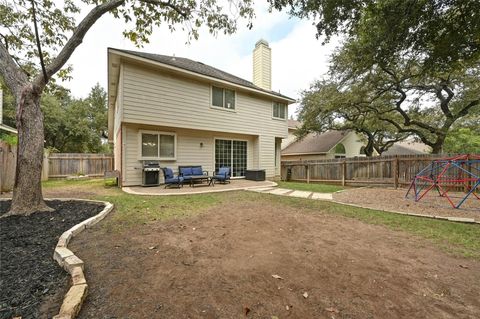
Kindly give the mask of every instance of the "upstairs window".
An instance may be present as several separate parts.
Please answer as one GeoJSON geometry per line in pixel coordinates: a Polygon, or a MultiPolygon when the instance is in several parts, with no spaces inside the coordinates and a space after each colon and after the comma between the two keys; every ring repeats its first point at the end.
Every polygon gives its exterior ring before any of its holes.
{"type": "Polygon", "coordinates": [[[273,117],[275,118],[282,119],[286,119],[287,117],[287,105],[282,103],[277,102],[273,102],[273,117]]]}
{"type": "Polygon", "coordinates": [[[235,109],[235,91],[224,88],[216,87],[217,86],[212,86],[212,106],[228,109],[233,110],[235,109]]]}

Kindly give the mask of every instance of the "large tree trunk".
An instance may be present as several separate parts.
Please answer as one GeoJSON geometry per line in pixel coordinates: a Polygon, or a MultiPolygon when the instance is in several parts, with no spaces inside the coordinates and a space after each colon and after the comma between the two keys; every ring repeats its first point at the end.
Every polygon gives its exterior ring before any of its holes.
{"type": "Polygon", "coordinates": [[[443,146],[445,141],[446,135],[447,134],[441,134],[443,135],[438,134],[435,143],[431,146],[432,148],[432,154],[441,154],[443,151],[443,146]]]}
{"type": "Polygon", "coordinates": [[[16,174],[13,195],[12,204],[8,215],[28,215],[37,211],[47,211],[51,210],[45,203],[43,199],[41,185],[41,176],[43,160],[44,131],[43,116],[40,107],[40,100],[42,89],[28,83],[17,96],[17,120],[18,140],[16,174]]]}

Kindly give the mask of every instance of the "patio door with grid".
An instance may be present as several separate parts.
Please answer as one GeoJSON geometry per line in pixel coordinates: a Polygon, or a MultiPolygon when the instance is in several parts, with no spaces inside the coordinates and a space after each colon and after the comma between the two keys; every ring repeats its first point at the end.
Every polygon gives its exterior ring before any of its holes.
{"type": "Polygon", "coordinates": [[[244,176],[247,168],[247,141],[231,140],[215,139],[215,169],[217,172],[220,167],[231,167],[232,177],[237,177],[244,176]]]}

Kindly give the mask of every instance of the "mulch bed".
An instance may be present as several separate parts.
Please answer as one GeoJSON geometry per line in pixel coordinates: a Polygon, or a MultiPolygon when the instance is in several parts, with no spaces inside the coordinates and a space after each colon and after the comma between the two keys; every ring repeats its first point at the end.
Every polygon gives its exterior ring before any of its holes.
{"type": "MultiPolygon", "coordinates": [[[[28,216],[11,216],[0,219],[0,318],[5,319],[20,316],[24,319],[33,318],[51,318],[58,311],[65,293],[69,285],[69,276],[53,259],[53,253],[57,242],[62,233],[82,221],[99,213],[105,207],[95,203],[75,201],[50,201],[46,204],[55,209],[55,212],[38,212],[28,216]]],[[[10,201],[0,201],[0,215],[6,214],[10,206],[10,201]]]]}

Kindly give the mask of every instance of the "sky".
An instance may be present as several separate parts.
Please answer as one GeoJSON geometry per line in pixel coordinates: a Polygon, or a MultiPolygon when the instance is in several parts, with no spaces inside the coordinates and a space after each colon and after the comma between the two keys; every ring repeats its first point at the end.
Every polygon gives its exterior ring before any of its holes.
{"type": "MultiPolygon", "coordinates": [[[[245,22],[240,21],[237,32],[232,35],[223,35],[213,36],[206,30],[201,30],[199,39],[187,44],[187,33],[180,30],[171,33],[166,25],[154,31],[149,43],[140,48],[135,47],[131,42],[123,37],[122,32],[127,26],[121,21],[110,15],[103,16],[87,34],[83,42],[73,54],[67,63],[73,66],[72,80],[63,83],[75,97],[86,97],[92,88],[97,82],[107,89],[107,51],[108,47],[183,57],[202,62],[248,80],[252,82],[252,53],[255,43],[261,39],[267,40],[272,50],[272,89],[295,99],[299,99],[301,91],[307,89],[315,79],[320,79],[327,73],[329,57],[339,42],[335,40],[324,46],[315,37],[316,30],[312,22],[289,17],[285,12],[268,12],[267,2],[257,1],[255,8],[256,17],[251,30],[247,28],[245,22]]],[[[295,117],[298,104],[289,106],[289,114],[295,117]]],[[[87,9],[81,14],[87,14],[87,9]]]]}

